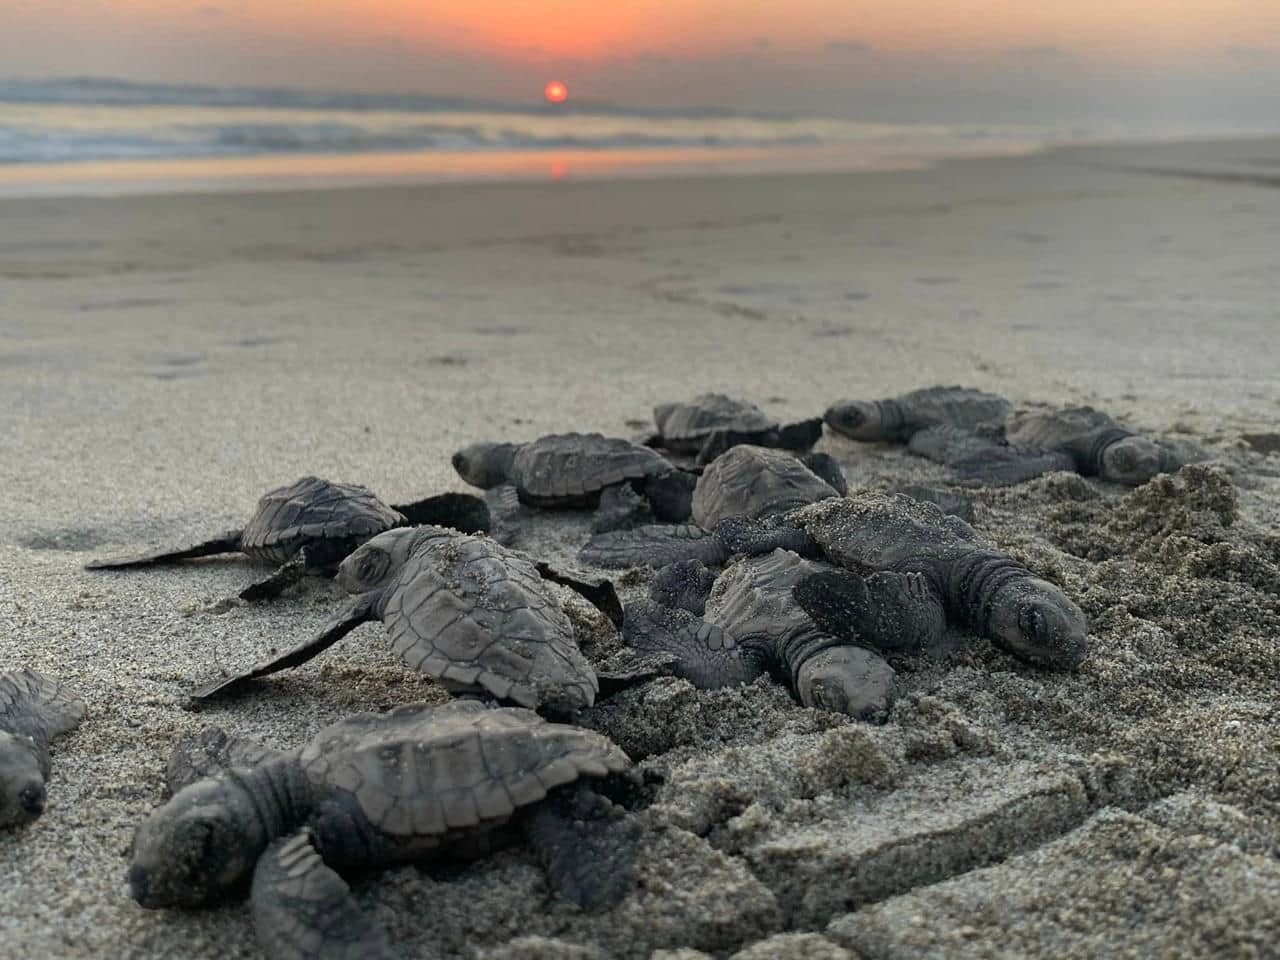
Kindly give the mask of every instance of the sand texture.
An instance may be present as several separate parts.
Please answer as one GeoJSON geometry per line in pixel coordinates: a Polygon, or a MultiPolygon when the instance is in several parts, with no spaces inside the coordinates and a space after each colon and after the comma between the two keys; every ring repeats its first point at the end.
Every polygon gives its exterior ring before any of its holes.
{"type": "MultiPolygon", "coordinates": [[[[358,899],[408,957],[596,958],[1242,957],[1280,957],[1280,373],[1280,193],[1271,182],[1280,142],[1079,150],[902,173],[381,189],[262,195],[5,201],[0,208],[0,670],[29,666],[73,684],[89,704],[88,720],[56,745],[48,811],[32,827],[0,835],[0,955],[40,957],[220,958],[258,955],[245,904],[193,912],[143,910],[126,897],[124,874],[133,827],[163,796],[162,771],[174,738],[207,722],[286,747],[345,714],[445,695],[391,656],[380,624],[366,625],[316,660],[197,714],[180,708],[189,685],[296,643],[341,602],[335,585],[309,580],[270,606],[216,606],[260,573],[240,556],[151,571],[85,572],[86,559],[196,538],[243,524],[261,492],[308,473],[369,486],[392,503],[462,486],[448,459],[464,443],[578,429],[630,436],[645,429],[652,405],[714,388],[749,397],[783,419],[815,415],[840,396],[879,397],[936,382],[1001,391],[1017,404],[1089,402],[1135,427],[1206,449],[1211,459],[1131,491],[1061,473],[977,495],[976,528],[1076,599],[1091,619],[1091,653],[1075,673],[1039,671],[971,635],[955,634],[944,659],[896,659],[906,692],[883,727],[801,708],[772,681],[709,693],[667,678],[601,703],[586,716],[663,781],[639,817],[646,835],[637,889],[612,911],[588,916],[553,897],[530,851],[515,847],[476,863],[390,870],[357,883],[358,899]]],[[[941,480],[944,470],[889,447],[825,437],[855,490],[941,480]]],[[[590,534],[586,513],[529,515],[525,549],[567,560],[590,534]]],[[[584,651],[599,657],[618,644],[599,616],[565,594],[584,651]]],[[[646,592],[647,573],[622,578],[628,596],[646,592]]]]}

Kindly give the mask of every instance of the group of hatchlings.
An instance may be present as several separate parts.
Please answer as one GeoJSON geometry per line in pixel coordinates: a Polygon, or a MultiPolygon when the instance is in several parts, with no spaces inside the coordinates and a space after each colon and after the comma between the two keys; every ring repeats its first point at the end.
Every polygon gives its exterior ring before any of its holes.
{"type": "MultiPolygon", "coordinates": [[[[932,387],[882,401],[837,403],[820,418],[782,426],[753,405],[716,394],[655,408],[656,434],[640,442],[572,432],[521,444],[479,443],[454,454],[453,466],[485,496],[450,493],[393,508],[365,488],[308,478],[266,494],[245,527],[181,549],[91,563],[92,570],[144,566],[236,551],[277,569],[239,594],[251,602],[270,598],[305,574],[332,575],[353,598],[314,638],[269,661],[194,687],[192,702],[225,695],[257,678],[306,662],[366,620],[382,620],[392,648],[407,666],[437,680],[459,699],[353,716],[326,728],[299,749],[283,753],[212,728],[178,741],[167,769],[172,798],[137,828],[128,879],[133,898],[146,907],[199,906],[249,890],[258,937],[268,956],[284,958],[390,955],[386,934],[358,910],[341,873],[488,848],[503,835],[522,833],[538,854],[553,888],[588,910],[616,902],[631,886],[635,835],[615,798],[631,762],[606,736],[570,722],[601,695],[672,673],[704,689],[744,683],[768,673],[788,686],[802,705],[883,721],[895,695],[895,673],[881,654],[911,655],[935,647],[947,622],[981,634],[1017,656],[1046,667],[1072,667],[1086,655],[1086,617],[1060,589],[983,542],[971,526],[972,503],[954,490],[919,487],[851,495],[832,456],[809,452],[827,427],[854,440],[905,443],[910,451],[950,466],[956,486],[1012,484],[1052,470],[1070,470],[1133,486],[1179,466],[1176,454],[1088,407],[1015,414],[1004,398],[962,387],[932,387]],[[655,567],[649,598],[623,605],[607,577],[541,562],[513,548],[523,508],[595,508],[594,535],[578,555],[584,567],[655,567]],[[573,588],[598,607],[621,631],[626,650],[602,665],[586,661],[550,580],[573,588]]],[[[86,708],[65,686],[27,669],[0,676],[0,826],[28,822],[43,810],[52,738],[77,726],[86,708]]]]}

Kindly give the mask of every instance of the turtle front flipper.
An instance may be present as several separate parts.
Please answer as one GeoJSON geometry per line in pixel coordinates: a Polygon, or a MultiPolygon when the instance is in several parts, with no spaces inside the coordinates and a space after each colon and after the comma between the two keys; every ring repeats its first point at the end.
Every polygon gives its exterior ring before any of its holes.
{"type": "Polygon", "coordinates": [[[403,515],[411,526],[431,525],[455,529],[462,533],[471,534],[491,531],[490,509],[485,500],[472,494],[449,492],[407,504],[393,505],[392,509],[403,515]]]}
{"type": "Polygon", "coordinates": [[[484,498],[490,517],[489,533],[493,540],[505,546],[509,546],[516,542],[521,532],[521,507],[517,489],[514,485],[504,484],[487,490],[484,498]]]}
{"type": "Polygon", "coordinates": [[[779,448],[792,451],[806,451],[813,447],[822,437],[824,420],[820,417],[815,417],[777,427],[775,445],[779,448]]]}
{"type": "Polygon", "coordinates": [[[524,822],[526,835],[544,867],[550,885],[560,894],[586,911],[596,910],[617,904],[635,884],[635,867],[641,832],[638,825],[607,799],[580,782],[553,792],[532,810],[524,822]]]}
{"type": "Polygon", "coordinates": [[[241,552],[241,530],[226,531],[219,536],[200,543],[184,547],[162,550],[133,556],[109,558],[90,562],[85,565],[85,569],[116,569],[163,564],[219,554],[241,552]]]}
{"type": "Polygon", "coordinates": [[[708,434],[697,454],[695,464],[703,466],[707,465],[736,445],[749,444],[772,446],[777,444],[768,442],[774,438],[770,436],[763,437],[757,432],[744,432],[723,428],[712,431],[708,434]]]}
{"type": "Polygon", "coordinates": [[[953,466],[956,483],[971,486],[1011,486],[1054,471],[1077,471],[1076,459],[1065,452],[993,446],[980,454],[956,461],[953,466]]]}
{"type": "Polygon", "coordinates": [[[709,566],[722,566],[731,555],[719,538],[709,531],[693,525],[648,525],[625,531],[616,531],[595,535],[578,553],[579,562],[611,569],[623,569],[635,566],[662,567],[680,560],[696,559],[709,566]]]}
{"type": "Polygon", "coordinates": [[[174,744],[166,770],[166,783],[171,793],[176,794],[185,787],[199,780],[219,774],[232,767],[255,767],[267,761],[283,756],[283,752],[246,738],[236,737],[217,727],[211,727],[182,737],[174,744]]]}
{"type": "Polygon", "coordinates": [[[945,626],[945,609],[943,599],[922,574],[913,572],[878,571],[865,578],[852,573],[828,572],[814,574],[800,581],[792,590],[793,597],[823,632],[844,642],[869,646],[882,651],[916,654],[939,646],[945,626]]]}
{"type": "Polygon", "coordinates": [[[273,843],[258,861],[252,881],[251,906],[258,939],[264,955],[279,960],[388,960],[393,956],[386,933],[360,911],[345,881],[320,858],[310,831],[304,831],[273,843]]]}
{"type": "Polygon", "coordinates": [[[698,479],[698,473],[676,468],[657,475],[649,476],[645,482],[644,493],[650,504],[655,518],[664,523],[682,523],[688,521],[692,512],[692,498],[698,479]]]}
{"type": "Polygon", "coordinates": [[[665,651],[642,652],[625,646],[604,661],[593,666],[599,686],[598,699],[610,697],[622,691],[661,677],[677,675],[676,669],[681,657],[665,651]]]}
{"type": "Polygon", "coordinates": [[[680,658],[672,672],[701,689],[713,689],[752,682],[767,670],[768,663],[754,651],[741,646],[719,626],[707,622],[683,609],[665,607],[650,600],[641,600],[627,605],[622,639],[631,647],[643,653],[670,653],[680,658]]]}
{"type": "Polygon", "coordinates": [[[621,628],[623,621],[623,608],[612,581],[604,577],[594,577],[584,572],[566,569],[544,561],[535,561],[535,567],[543,578],[570,588],[586,599],[604,613],[616,627],[621,628]]]}
{"type": "Polygon", "coordinates": [[[84,701],[63,683],[29,668],[0,675],[0,729],[25,732],[27,727],[34,724],[40,728],[46,738],[50,739],[76,728],[84,718],[86,710],[84,701]]]}
{"type": "Polygon", "coordinates": [[[372,592],[358,597],[346,608],[331,620],[319,634],[284,654],[238,674],[209,681],[195,688],[188,697],[193,704],[239,686],[250,680],[262,677],[306,662],[341,639],[359,625],[376,617],[374,607],[378,592],[372,592]]]}

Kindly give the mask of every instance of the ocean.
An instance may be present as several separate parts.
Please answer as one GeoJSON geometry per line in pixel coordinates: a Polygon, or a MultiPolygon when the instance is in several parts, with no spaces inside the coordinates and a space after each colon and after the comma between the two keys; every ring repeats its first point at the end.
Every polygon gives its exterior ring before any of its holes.
{"type": "Polygon", "coordinates": [[[698,172],[754,172],[817,169],[900,168],[952,156],[1022,152],[1081,136],[1051,129],[980,124],[883,124],[809,116],[756,115],[720,110],[648,110],[601,103],[540,104],[443,97],[137,83],[99,78],[0,80],[0,194],[126,193],[326,186],[342,184],[415,181],[640,176],[698,172]]]}

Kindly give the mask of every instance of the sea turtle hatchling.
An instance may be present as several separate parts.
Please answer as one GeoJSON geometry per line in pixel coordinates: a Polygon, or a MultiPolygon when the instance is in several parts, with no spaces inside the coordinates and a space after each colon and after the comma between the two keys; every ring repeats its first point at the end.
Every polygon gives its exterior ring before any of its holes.
{"type": "MultiPolygon", "coordinates": [[[[597,676],[576,645],[570,622],[536,562],[485,537],[473,537],[440,527],[424,526],[386,531],[359,547],[341,563],[336,581],[356,597],[314,637],[282,655],[233,676],[216,679],[196,688],[191,697],[195,702],[249,681],[306,662],[368,620],[382,620],[394,652],[411,668],[432,677],[456,692],[477,692],[525,707],[567,713],[592,704],[598,691],[597,676]]],[[[593,585],[611,595],[611,586],[593,585]]]]}
{"type": "Polygon", "coordinates": [[[692,524],[657,524],[597,534],[580,551],[579,558],[584,563],[607,568],[622,568],[640,565],[659,567],[684,559],[695,559],[709,566],[722,566],[734,551],[732,536],[738,519],[761,519],[781,514],[803,505],[842,495],[840,490],[813,472],[799,459],[786,451],[739,444],[713,461],[697,480],[692,499],[692,524]]]}
{"type": "Polygon", "coordinates": [[[825,423],[835,432],[854,440],[906,442],[915,432],[928,427],[946,425],[968,429],[983,423],[1002,421],[1012,409],[1011,404],[1003,397],[972,388],[956,386],[935,386],[916,390],[891,398],[870,401],[844,400],[833,404],[824,414],[825,423]]]}
{"type": "Polygon", "coordinates": [[[1045,666],[1067,668],[1076,665],[1087,653],[1087,624],[1084,614],[1058,587],[1038,577],[1012,557],[983,543],[972,527],[957,517],[945,515],[936,505],[898,494],[871,493],[819,502],[768,521],[739,526],[735,546],[738,552],[757,554],[795,544],[798,536],[808,538],[807,550],[850,572],[816,574],[797,585],[793,594],[818,625],[834,636],[848,636],[849,610],[861,604],[862,578],[878,570],[920,574],[928,588],[918,601],[945,612],[947,620],[983,635],[1016,656],[1045,666]]]}
{"type": "Polygon", "coordinates": [[[243,553],[260,563],[278,566],[271,576],[240,591],[239,598],[252,601],[272,598],[306,574],[331,575],[344,558],[368,539],[388,529],[419,524],[437,524],[472,533],[488,530],[489,514],[483,500],[469,494],[447,493],[409,504],[389,506],[364,486],[336,483],[309,476],[263,494],[246,526],[193,545],[133,556],[98,560],[85,565],[87,569],[114,569],[162,564],[226,553],[243,553]]]}
{"type": "Polygon", "coordinates": [[[738,561],[721,573],[705,598],[697,588],[707,581],[694,560],[658,571],[651,599],[627,604],[623,640],[642,653],[670,653],[679,657],[673,672],[703,689],[750,682],[767,671],[785,682],[805,706],[841,712],[875,723],[884,720],[896,692],[895,672],[877,651],[918,653],[940,644],[945,616],[937,605],[926,602],[928,586],[920,574],[880,571],[857,581],[858,603],[849,603],[839,637],[828,633],[812,619],[792,595],[796,587],[814,577],[830,573],[854,584],[855,579],[833,567],[782,549],[738,561]]]}
{"type": "Polygon", "coordinates": [[[624,897],[633,883],[638,828],[586,781],[627,770],[630,760],[600,733],[546,721],[526,709],[489,707],[473,700],[434,705],[408,704],[384,714],[357,714],[323,729],[298,751],[282,752],[215,734],[212,755],[202,737],[177,748],[197,755],[170,763],[174,796],[139,825],[133,841],[128,881],[132,898],[145,907],[198,907],[249,892],[255,929],[264,954],[276,960],[314,960],[333,956],[380,960],[394,955],[385,932],[359,909],[342,875],[375,868],[477,855],[523,833],[542,863],[552,888],[587,909],[605,907],[624,897]],[[211,774],[188,784],[185,778],[211,774]]]}
{"type": "Polygon", "coordinates": [[[28,823],[41,815],[46,803],[45,783],[51,768],[50,743],[52,739],[77,727],[85,715],[85,704],[64,685],[30,669],[0,674],[0,828],[28,823]]]}
{"type": "MultiPolygon", "coordinates": [[[[475,443],[453,454],[452,466],[467,483],[491,492],[485,497],[491,508],[502,515],[494,518],[511,538],[519,525],[511,512],[517,502],[544,508],[596,507],[614,489],[626,484],[645,496],[656,518],[668,523],[688,519],[695,476],[680,469],[654,450],[624,439],[594,434],[570,433],[544,436],[526,443],[475,443]]],[[[618,506],[607,505],[606,514],[618,506]]]]}
{"type": "Polygon", "coordinates": [[[1052,471],[1068,471],[1130,486],[1142,485],[1160,472],[1175,472],[1184,462],[1176,453],[1148,438],[1131,433],[1106,414],[1090,407],[1072,407],[1059,410],[1038,410],[1014,414],[1006,420],[1000,433],[984,428],[973,430],[947,426],[930,427],[913,435],[907,448],[913,453],[953,467],[956,481],[970,485],[999,486],[1016,484],[1052,471]]]}
{"type": "Polygon", "coordinates": [[[687,402],[659,404],[652,412],[658,433],[645,441],[647,445],[682,454],[696,454],[697,464],[707,464],[738,443],[797,451],[809,450],[822,436],[822,419],[817,417],[784,425],[765,413],[754,404],[719,393],[705,393],[687,402]]]}

